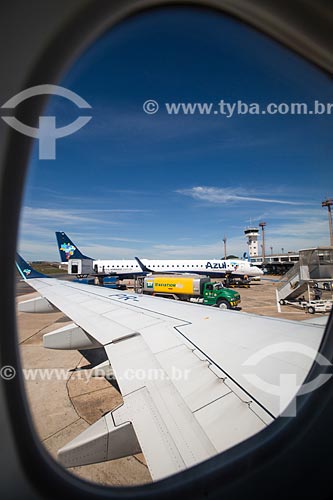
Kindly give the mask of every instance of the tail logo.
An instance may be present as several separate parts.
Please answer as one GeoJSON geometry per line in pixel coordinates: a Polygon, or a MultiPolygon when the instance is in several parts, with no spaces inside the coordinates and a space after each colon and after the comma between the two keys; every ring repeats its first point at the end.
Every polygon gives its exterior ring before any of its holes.
{"type": "Polygon", "coordinates": [[[63,243],[60,247],[60,251],[61,251],[65,252],[66,256],[66,259],[69,260],[72,255],[73,257],[74,251],[75,253],[76,248],[75,246],[69,243],[63,243]]]}
{"type": "Polygon", "coordinates": [[[31,270],[29,269],[24,269],[23,272],[26,276],[29,276],[31,274],[31,270]]]}

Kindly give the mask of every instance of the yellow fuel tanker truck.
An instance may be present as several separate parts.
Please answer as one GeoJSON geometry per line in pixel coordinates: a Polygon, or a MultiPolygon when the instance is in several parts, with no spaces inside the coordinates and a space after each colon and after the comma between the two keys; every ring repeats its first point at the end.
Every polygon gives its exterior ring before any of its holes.
{"type": "Polygon", "coordinates": [[[237,307],[241,301],[240,294],[233,290],[226,288],[219,282],[215,283],[211,281],[209,277],[203,277],[195,275],[155,275],[144,278],[143,287],[143,293],[148,294],[167,297],[214,306],[224,309],[229,309],[237,307]]]}

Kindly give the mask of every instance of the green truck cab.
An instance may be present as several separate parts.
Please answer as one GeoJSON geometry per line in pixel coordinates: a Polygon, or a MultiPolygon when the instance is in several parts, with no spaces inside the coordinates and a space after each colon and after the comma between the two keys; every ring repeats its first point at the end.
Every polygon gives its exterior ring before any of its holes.
{"type": "Polygon", "coordinates": [[[241,301],[239,293],[233,290],[224,287],[219,283],[213,283],[209,282],[203,284],[203,288],[202,292],[203,298],[203,303],[206,305],[217,306],[222,309],[229,309],[237,307],[241,301]]]}

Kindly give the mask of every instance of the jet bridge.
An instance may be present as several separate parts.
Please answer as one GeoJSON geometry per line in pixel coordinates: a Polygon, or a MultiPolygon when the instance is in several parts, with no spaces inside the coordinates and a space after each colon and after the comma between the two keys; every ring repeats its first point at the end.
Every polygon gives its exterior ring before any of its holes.
{"type": "Polygon", "coordinates": [[[331,281],[333,280],[333,247],[319,247],[321,248],[301,250],[299,253],[299,262],[294,265],[280,280],[277,290],[277,298],[281,305],[285,300],[293,300],[308,290],[311,283],[322,282],[326,280],[331,281]]]}

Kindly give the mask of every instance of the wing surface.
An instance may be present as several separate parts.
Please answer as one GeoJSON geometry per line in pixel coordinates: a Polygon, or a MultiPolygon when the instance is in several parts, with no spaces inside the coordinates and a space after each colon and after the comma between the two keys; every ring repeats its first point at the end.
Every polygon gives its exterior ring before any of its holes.
{"type": "Polygon", "coordinates": [[[45,299],[67,316],[96,343],[104,347],[122,393],[124,404],[110,413],[96,431],[99,437],[103,427],[106,447],[90,428],[59,452],[60,459],[67,466],[84,464],[124,456],[138,447],[143,451],[153,479],[159,479],[191,466],[233,446],[261,430],[282,412],[295,394],[285,397],[283,408],[278,394],[267,392],[267,387],[278,386],[282,374],[294,374],[300,384],[304,380],[312,364],[322,338],[323,326],[265,317],[130,293],[125,293],[89,285],[50,278],[35,277],[27,281],[45,299]],[[289,344],[302,346],[309,355],[287,350],[289,344]],[[128,426],[125,441],[119,444],[119,432],[128,426]],[[265,384],[253,384],[253,376],[262,380],[265,384]],[[86,453],[87,445],[94,453],[86,453]]]}

